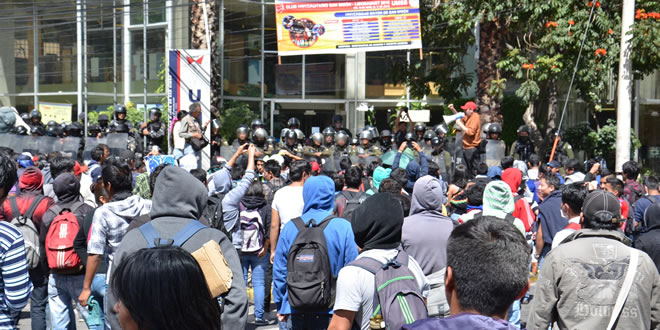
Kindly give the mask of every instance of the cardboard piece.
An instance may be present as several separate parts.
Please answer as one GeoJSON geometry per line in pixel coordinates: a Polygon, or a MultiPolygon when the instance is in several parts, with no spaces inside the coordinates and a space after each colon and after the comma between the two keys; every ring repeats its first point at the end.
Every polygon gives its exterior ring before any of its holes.
{"type": "Polygon", "coordinates": [[[232,282],[233,274],[223,254],[219,245],[216,241],[209,241],[196,251],[191,254],[198,262],[205,276],[212,297],[217,297],[229,291],[232,282]]]}

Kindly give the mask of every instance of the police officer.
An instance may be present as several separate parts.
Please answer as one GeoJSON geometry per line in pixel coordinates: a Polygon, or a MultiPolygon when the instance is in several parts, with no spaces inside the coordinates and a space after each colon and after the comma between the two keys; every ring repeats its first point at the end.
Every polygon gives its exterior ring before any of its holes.
{"type": "Polygon", "coordinates": [[[529,156],[537,152],[534,143],[530,137],[530,130],[527,125],[523,125],[518,128],[517,132],[518,136],[517,140],[512,143],[509,154],[516,160],[521,160],[525,162],[529,161],[529,156]]]}
{"type": "Polygon", "coordinates": [[[351,155],[357,155],[358,153],[358,148],[360,144],[360,141],[358,137],[355,137],[350,139],[349,148],[350,152],[348,153],[351,155]]]}
{"type": "Polygon", "coordinates": [[[392,134],[390,130],[385,129],[381,131],[380,136],[380,147],[382,152],[385,153],[391,150],[392,146],[392,134]]]}
{"type": "Polygon", "coordinates": [[[440,137],[436,136],[437,137],[432,138],[431,143],[432,148],[431,155],[432,161],[436,163],[440,167],[440,172],[445,182],[448,182],[450,172],[452,168],[452,159],[451,155],[448,151],[443,148],[444,142],[440,137]]]}
{"type": "Polygon", "coordinates": [[[160,147],[162,143],[165,136],[165,125],[162,123],[161,118],[162,114],[160,109],[156,108],[152,108],[150,111],[150,119],[149,123],[144,123],[141,125],[142,131],[143,136],[147,137],[149,149],[150,149],[154,146],[160,147]]]}
{"type": "Polygon", "coordinates": [[[285,135],[285,140],[283,148],[280,151],[280,153],[291,158],[295,160],[302,160],[303,152],[302,146],[298,142],[298,136],[294,130],[288,130],[285,135]]]}
{"type": "Polygon", "coordinates": [[[305,134],[301,131],[303,130],[298,129],[294,129],[294,131],[296,134],[298,142],[301,146],[304,146],[306,143],[305,138],[305,134]]]}
{"type": "Polygon", "coordinates": [[[133,133],[133,124],[126,119],[127,113],[127,108],[123,105],[116,105],[114,108],[114,114],[115,118],[109,125],[109,130],[114,133],[118,133],[117,128],[118,125],[123,124],[128,128],[128,131],[123,133],[133,133]]]}
{"type": "Polygon", "coordinates": [[[29,126],[31,127],[35,127],[37,126],[43,128],[45,133],[45,128],[42,122],[41,121],[41,116],[42,118],[40,111],[36,110],[32,110],[30,114],[30,118],[29,126]]]}
{"type": "Polygon", "coordinates": [[[341,130],[336,133],[335,137],[334,156],[337,157],[349,156],[351,154],[351,150],[349,145],[349,141],[350,137],[345,131],[341,130]]]}
{"type": "MultiPolygon", "coordinates": [[[[107,115],[105,114],[100,114],[98,117],[98,123],[101,129],[103,137],[105,135],[107,135],[109,132],[109,119],[107,115]]],[[[101,137],[102,137],[102,136],[98,136],[101,137]]]]}
{"type": "Polygon", "coordinates": [[[487,139],[492,140],[500,140],[502,131],[502,126],[498,123],[490,123],[488,126],[486,133],[487,133],[487,139]]]}
{"type": "Polygon", "coordinates": [[[276,154],[279,150],[279,149],[276,138],[273,136],[268,136],[266,139],[267,150],[271,150],[270,155],[276,154]]]}
{"type": "Polygon", "coordinates": [[[325,148],[329,148],[333,147],[336,132],[334,128],[329,126],[323,130],[323,136],[324,138],[323,145],[325,148]]]}
{"type": "Polygon", "coordinates": [[[287,127],[291,130],[295,130],[300,128],[300,121],[299,119],[295,117],[291,117],[287,122],[287,127]]]}
{"type": "Polygon", "coordinates": [[[554,141],[556,137],[559,137],[559,141],[556,148],[555,155],[554,159],[558,160],[561,164],[565,164],[568,159],[574,159],[574,153],[571,145],[562,139],[562,135],[561,130],[558,136],[557,133],[557,129],[553,129],[549,137],[548,141],[548,145],[546,149],[546,159],[549,159],[554,141]]]}
{"type": "Polygon", "coordinates": [[[258,128],[263,128],[264,126],[264,124],[262,120],[258,119],[253,119],[251,123],[251,130],[254,134],[258,128]]]}
{"type": "Polygon", "coordinates": [[[127,144],[127,149],[132,151],[136,153],[141,152],[142,148],[139,147],[143,144],[137,142],[135,138],[130,134],[128,134],[129,133],[129,126],[125,123],[119,123],[114,126],[114,132],[119,134],[124,133],[128,133],[127,144]]]}
{"type": "Polygon", "coordinates": [[[359,134],[360,144],[358,148],[357,147],[357,152],[359,157],[364,158],[371,156],[379,156],[382,154],[381,150],[378,146],[371,144],[374,138],[373,133],[370,129],[365,129],[359,134]]]}
{"type": "Polygon", "coordinates": [[[304,147],[303,152],[304,157],[316,158],[319,162],[321,157],[327,157],[332,154],[331,150],[324,148],[323,144],[324,140],[324,134],[317,132],[311,135],[311,145],[304,147]]]}
{"type": "Polygon", "coordinates": [[[20,116],[22,120],[23,120],[25,124],[30,124],[30,114],[26,113],[22,113],[20,116]]]}
{"type": "Polygon", "coordinates": [[[249,135],[250,131],[248,127],[245,124],[241,125],[236,129],[236,133],[237,137],[233,142],[232,147],[236,149],[242,145],[243,145],[250,142],[249,139],[249,135]]]}
{"type": "Polygon", "coordinates": [[[31,135],[36,137],[43,136],[46,134],[46,131],[44,127],[45,126],[35,125],[31,127],[30,132],[31,135]]]}
{"type": "Polygon", "coordinates": [[[414,126],[414,130],[416,137],[416,141],[420,141],[419,142],[423,141],[424,135],[424,134],[426,131],[426,126],[422,123],[416,123],[414,126]]]}
{"type": "Polygon", "coordinates": [[[59,125],[55,124],[56,125],[47,125],[46,134],[47,136],[52,137],[58,137],[62,136],[62,131],[59,125]]]}
{"type": "Polygon", "coordinates": [[[268,145],[266,142],[268,136],[268,132],[264,128],[258,127],[253,134],[253,142],[257,148],[255,154],[256,158],[262,157],[265,155],[269,155],[272,153],[272,149],[268,145]]]}
{"type": "Polygon", "coordinates": [[[343,127],[343,117],[337,114],[333,116],[332,121],[332,125],[336,132],[338,132],[342,130],[350,137],[348,138],[352,138],[352,133],[348,129],[343,127]]]}
{"type": "Polygon", "coordinates": [[[432,151],[432,139],[436,137],[437,137],[436,133],[432,130],[429,129],[424,132],[423,139],[424,143],[422,147],[425,153],[432,151]]]}
{"type": "MultiPolygon", "coordinates": [[[[88,137],[97,138],[101,136],[102,136],[102,131],[99,125],[97,124],[91,124],[89,125],[88,126],[88,137]]],[[[50,132],[51,127],[49,126],[47,130],[47,134],[50,136],[51,136],[49,132],[50,132]]]]}

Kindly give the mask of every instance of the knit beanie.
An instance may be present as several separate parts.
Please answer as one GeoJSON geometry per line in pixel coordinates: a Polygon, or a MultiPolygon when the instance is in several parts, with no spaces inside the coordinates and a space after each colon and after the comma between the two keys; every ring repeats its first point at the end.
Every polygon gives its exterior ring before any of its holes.
{"type": "Polygon", "coordinates": [[[367,199],[353,212],[351,222],[356,244],[363,250],[378,249],[390,249],[397,248],[401,242],[402,227],[404,218],[403,209],[400,202],[390,193],[377,193],[367,199]]]}
{"type": "Polygon", "coordinates": [[[25,169],[19,179],[19,189],[22,191],[37,191],[41,189],[43,185],[43,176],[41,172],[37,167],[32,166],[25,169]]]}
{"type": "Polygon", "coordinates": [[[483,216],[493,216],[501,218],[505,218],[505,214],[511,214],[515,211],[514,203],[514,199],[509,186],[504,181],[492,181],[485,188],[483,196],[483,216]]]}

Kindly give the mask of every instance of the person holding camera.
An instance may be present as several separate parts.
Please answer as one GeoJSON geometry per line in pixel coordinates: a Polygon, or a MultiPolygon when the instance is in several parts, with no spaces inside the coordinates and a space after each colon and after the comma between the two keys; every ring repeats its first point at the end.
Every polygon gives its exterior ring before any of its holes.
{"type": "Polygon", "coordinates": [[[406,142],[405,136],[408,131],[408,126],[407,122],[402,122],[401,119],[405,118],[410,122],[410,118],[408,112],[408,107],[403,107],[399,112],[394,125],[394,142],[398,146],[406,142]]]}
{"type": "MultiPolygon", "coordinates": [[[[462,143],[464,159],[469,174],[472,178],[476,174],[476,170],[480,162],[481,127],[480,117],[477,111],[477,106],[475,102],[469,101],[459,108],[465,111],[465,116],[454,123],[463,131],[462,143]]],[[[453,108],[453,105],[449,105],[450,109],[453,108]]]]}

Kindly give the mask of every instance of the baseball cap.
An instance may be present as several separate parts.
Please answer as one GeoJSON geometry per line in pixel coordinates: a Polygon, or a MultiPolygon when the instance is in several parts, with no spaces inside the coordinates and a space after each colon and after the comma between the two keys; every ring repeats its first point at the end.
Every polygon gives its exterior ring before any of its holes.
{"type": "Polygon", "coordinates": [[[620,203],[617,197],[611,193],[603,190],[595,190],[586,196],[582,209],[585,218],[592,219],[596,218],[600,219],[604,219],[604,216],[611,217],[611,221],[614,223],[621,221],[621,214],[620,203]]]}
{"type": "Polygon", "coordinates": [[[547,163],[548,166],[552,168],[560,168],[561,166],[561,165],[558,161],[554,160],[552,161],[547,163]]]}
{"type": "Polygon", "coordinates": [[[469,110],[467,109],[476,110],[477,108],[477,107],[476,103],[472,101],[468,101],[463,105],[459,107],[463,110],[469,110]]]}

